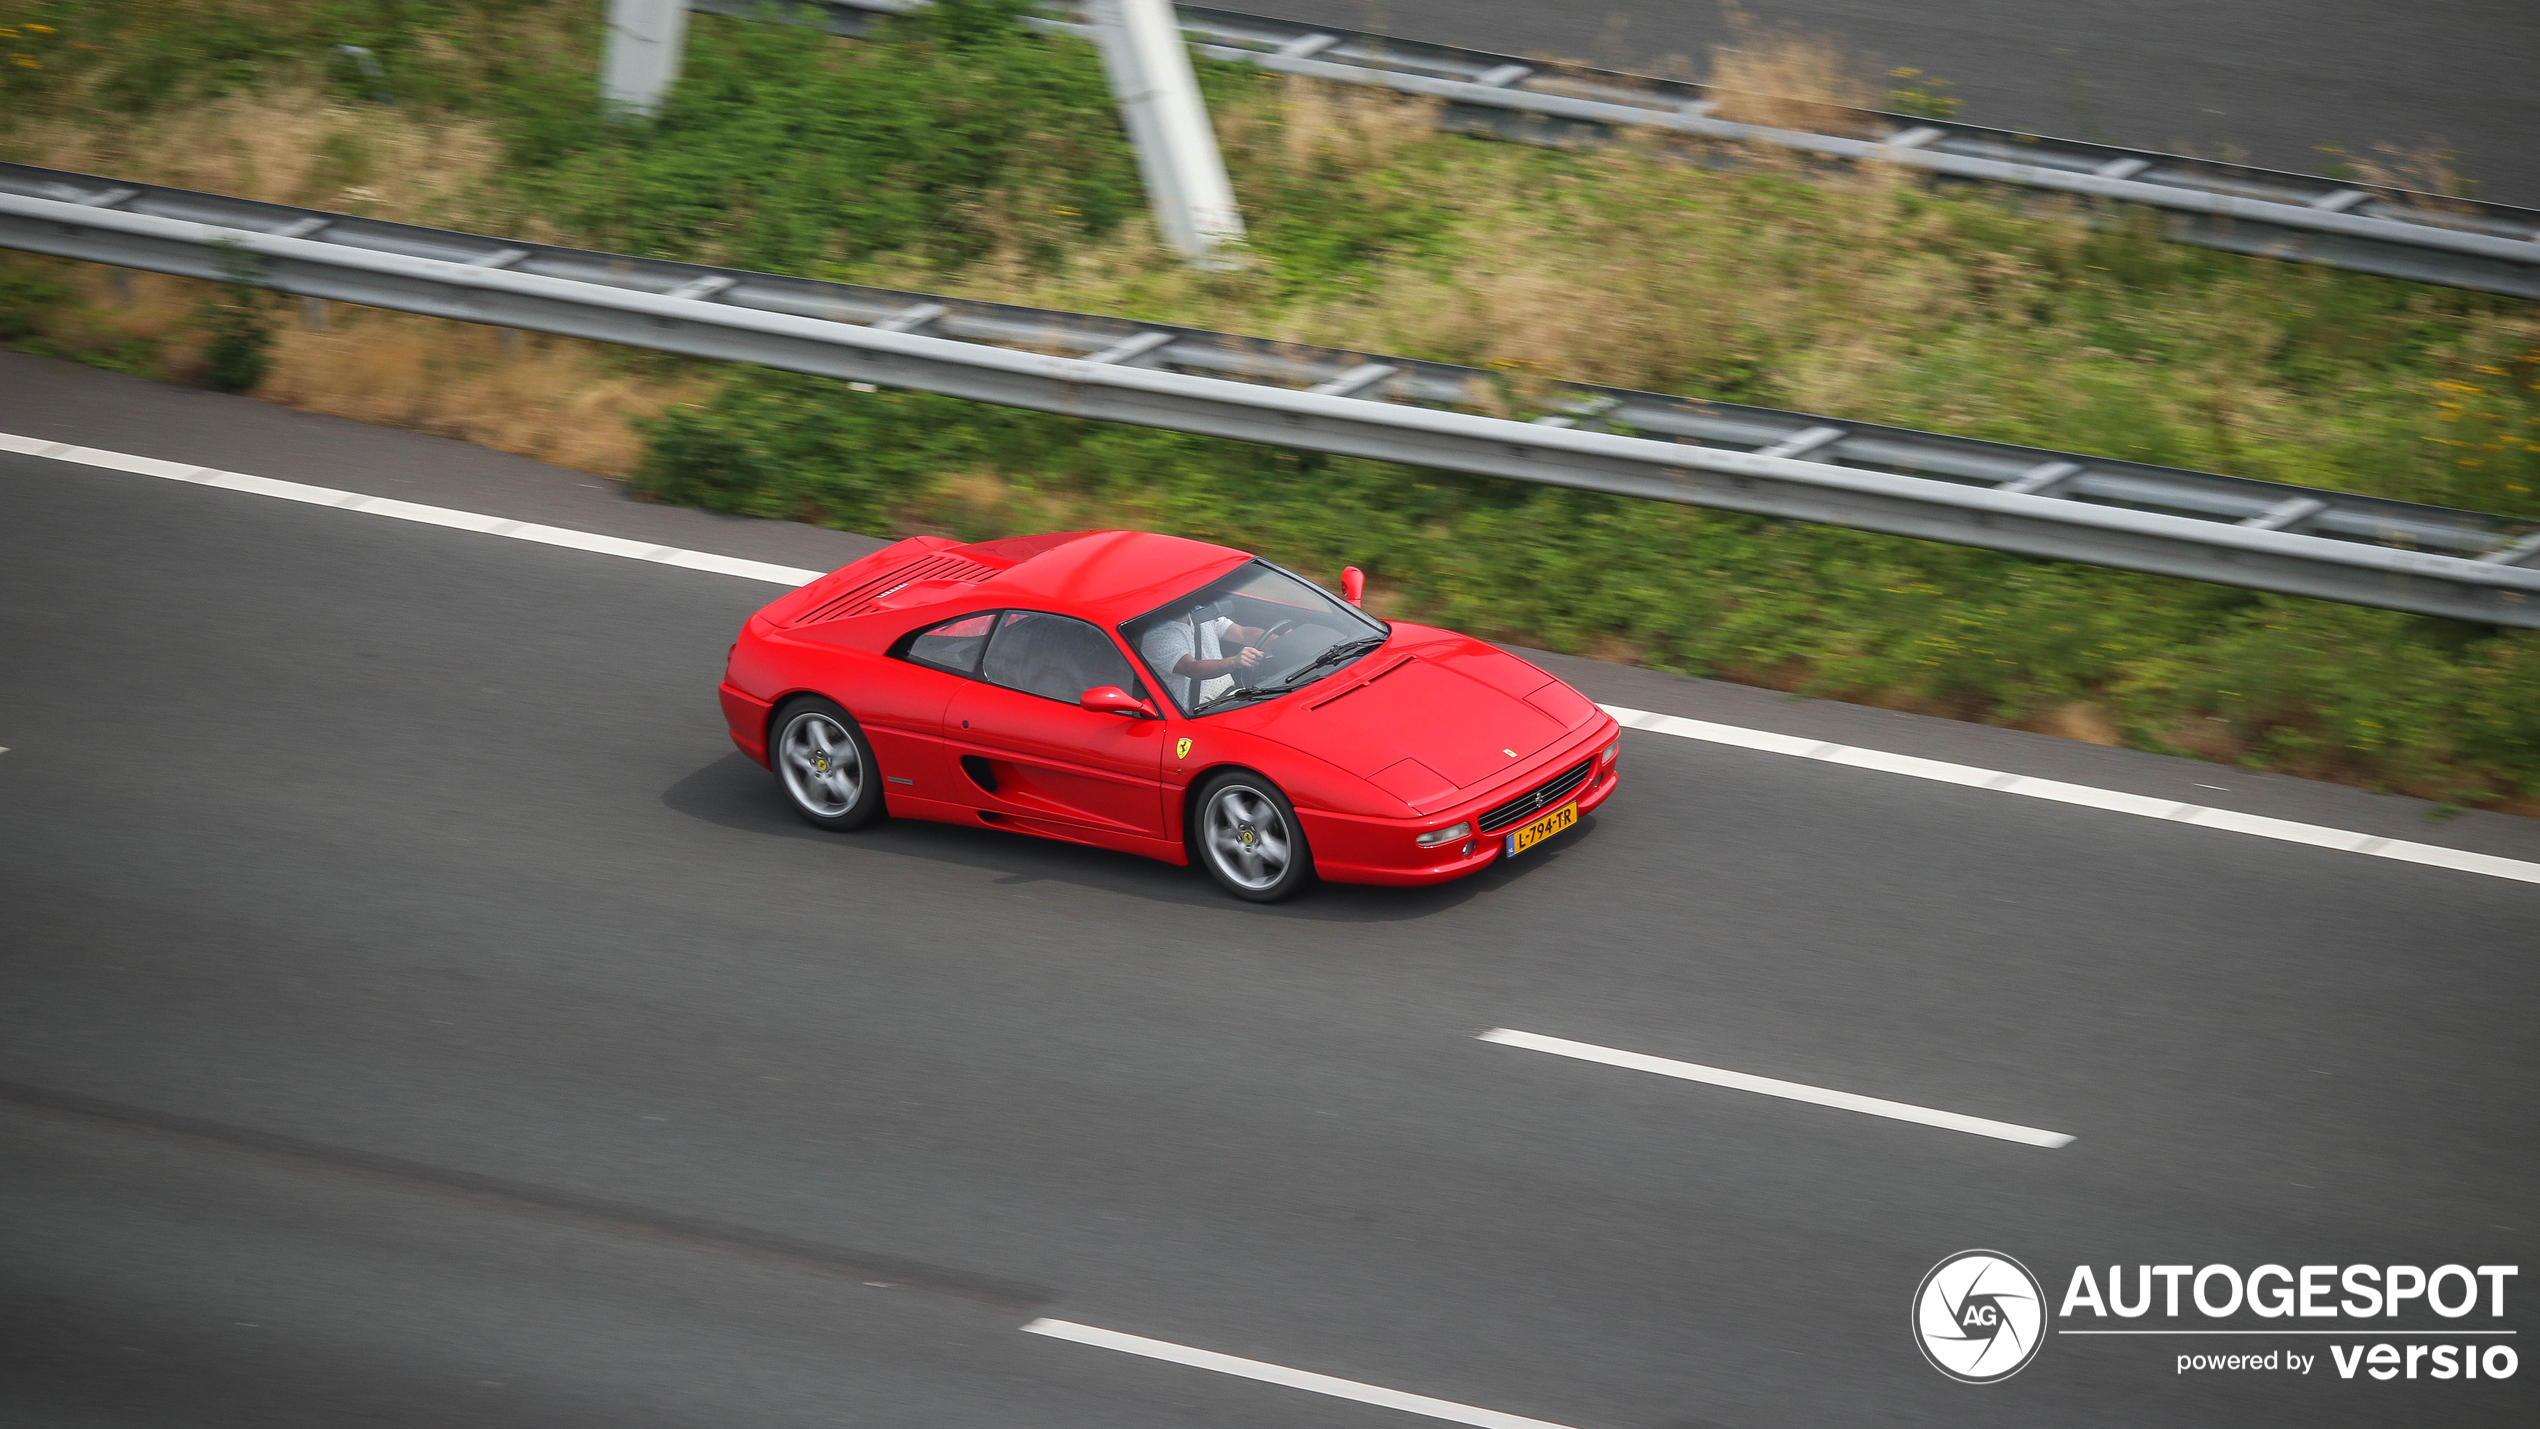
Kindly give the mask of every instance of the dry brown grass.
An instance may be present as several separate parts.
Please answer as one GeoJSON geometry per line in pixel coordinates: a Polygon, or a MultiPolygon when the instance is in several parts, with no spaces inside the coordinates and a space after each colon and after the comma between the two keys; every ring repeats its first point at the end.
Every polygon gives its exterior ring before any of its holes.
{"type": "Polygon", "coordinates": [[[623,477],[641,457],[643,444],[630,421],[703,396],[712,383],[704,380],[666,380],[630,374],[612,352],[593,344],[541,335],[510,335],[482,326],[378,312],[344,313],[331,315],[352,320],[325,332],[287,327],[276,344],[275,365],[257,395],[302,409],[447,436],[596,474],[623,477]]]}
{"type": "Polygon", "coordinates": [[[2234,728],[2228,719],[2217,715],[2184,713],[2159,734],[2160,742],[2170,748],[2215,764],[2230,765],[2238,763],[2249,750],[2249,743],[2234,728]]]}
{"type": "Polygon", "coordinates": [[[1868,241],[1897,222],[1895,194],[1873,186],[1817,218],[1854,242],[1823,246],[1807,273],[1780,273],[1749,230],[1770,218],[1718,203],[1719,177],[1616,152],[1586,158],[1587,170],[1547,207],[1541,194],[1505,191],[1476,198],[1464,254],[1452,271],[1396,271],[1369,296],[1310,304],[1291,315],[1285,336],[1309,336],[1379,351],[1405,350],[1521,374],[1547,374],[1625,386],[1719,385],[1716,375],[1757,359],[1760,335],[1826,326],[1837,335],[1806,358],[1818,385],[1836,388],[1882,367],[1875,340],[1914,317],[1946,312],[1964,301],[1957,285],[1892,244],[1868,241]],[[1838,305],[1849,317],[1840,329],[1821,323],[1824,312],[1838,305]]]}
{"type": "Polygon", "coordinates": [[[482,123],[420,120],[395,110],[331,105],[317,91],[302,89],[234,96],[110,126],[73,118],[42,119],[16,126],[0,138],[0,153],[14,160],[285,204],[311,206],[398,221],[449,222],[472,207],[474,195],[500,161],[500,147],[482,123]]]}
{"type": "Polygon", "coordinates": [[[1250,129],[1275,117],[1277,151],[1291,172],[1302,172],[1321,162],[1336,162],[1344,173],[1362,172],[1395,161],[1406,149],[1435,142],[1440,101],[1357,86],[1336,85],[1290,77],[1281,86],[1277,111],[1243,110],[1224,135],[1230,145],[1250,142],[1250,129]]]}
{"type": "MultiPolygon", "coordinates": [[[[324,310],[325,329],[306,328],[300,299],[280,298],[272,367],[255,396],[306,410],[443,435],[597,474],[622,478],[641,456],[641,442],[630,421],[703,396],[713,385],[708,379],[650,377],[630,369],[625,353],[604,345],[329,303],[324,310]]],[[[213,290],[209,284],[152,274],[128,275],[128,302],[104,268],[70,269],[105,336],[119,335],[146,340],[166,357],[169,377],[188,382],[198,375],[196,315],[213,290]]]]}
{"type": "Polygon", "coordinates": [[[1715,48],[1709,78],[1717,118],[1775,128],[1831,135],[1864,132],[1852,111],[1872,107],[1880,92],[1867,76],[1877,72],[1877,64],[1849,49],[1840,36],[1810,33],[1796,27],[1757,20],[1733,4],[1725,7],[1734,43],[1715,48]]]}
{"type": "Polygon", "coordinates": [[[2122,732],[2110,712],[2103,707],[2087,701],[2072,701],[2049,710],[2025,726],[2033,731],[2102,746],[2117,747],[2124,743],[2122,732]]]}
{"type": "Polygon", "coordinates": [[[2350,159],[2357,184],[2380,198],[2431,213],[2467,215],[2478,211],[2464,200],[2474,187],[2457,168],[2457,153],[2439,141],[2413,149],[2381,143],[2373,146],[2376,157],[2350,159]]]}

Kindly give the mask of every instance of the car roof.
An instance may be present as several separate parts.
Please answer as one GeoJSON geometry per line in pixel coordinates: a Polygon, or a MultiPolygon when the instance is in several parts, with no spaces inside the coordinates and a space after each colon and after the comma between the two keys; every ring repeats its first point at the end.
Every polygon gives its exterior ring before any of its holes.
{"type": "Polygon", "coordinates": [[[1073,613],[1112,628],[1198,587],[1252,558],[1248,552],[1221,545],[1147,532],[1104,531],[1089,533],[1039,551],[1014,566],[980,582],[975,594],[1001,603],[1073,613]]]}

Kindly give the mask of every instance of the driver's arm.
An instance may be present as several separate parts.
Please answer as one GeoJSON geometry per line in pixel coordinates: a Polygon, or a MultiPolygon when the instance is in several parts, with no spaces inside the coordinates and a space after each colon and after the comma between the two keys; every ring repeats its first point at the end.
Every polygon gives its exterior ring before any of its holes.
{"type": "Polygon", "coordinates": [[[1194,654],[1180,659],[1172,673],[1194,679],[1209,679],[1252,668],[1268,657],[1266,653],[1256,647],[1264,632],[1259,628],[1241,626],[1229,620],[1217,628],[1220,648],[1237,647],[1233,653],[1221,659],[1203,659],[1194,654]]]}
{"type": "Polygon", "coordinates": [[[1255,666],[1266,656],[1258,649],[1247,645],[1234,656],[1214,660],[1186,657],[1179,661],[1172,674],[1197,679],[1212,678],[1255,666]]]}

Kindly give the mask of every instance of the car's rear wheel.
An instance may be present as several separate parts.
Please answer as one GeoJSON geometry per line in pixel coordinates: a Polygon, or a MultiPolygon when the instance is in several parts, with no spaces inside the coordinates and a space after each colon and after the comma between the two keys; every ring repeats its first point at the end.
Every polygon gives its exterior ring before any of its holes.
{"type": "Polygon", "coordinates": [[[1271,781],[1245,771],[1228,771],[1209,780],[1197,801],[1195,839],[1201,862],[1227,891],[1249,901],[1269,903],[1291,896],[1313,880],[1312,856],[1292,805],[1271,781]]]}
{"type": "Polygon", "coordinates": [[[881,782],[871,747],[852,717],[833,701],[808,695],[784,705],[772,723],[777,732],[770,745],[771,763],[798,814],[815,826],[832,830],[854,830],[874,820],[883,810],[881,782]]]}

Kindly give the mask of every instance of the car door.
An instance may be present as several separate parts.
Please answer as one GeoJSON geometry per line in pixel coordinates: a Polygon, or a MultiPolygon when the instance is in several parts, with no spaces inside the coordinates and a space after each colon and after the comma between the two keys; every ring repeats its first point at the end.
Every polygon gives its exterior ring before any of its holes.
{"type": "Polygon", "coordinates": [[[922,799],[947,803],[957,809],[966,803],[966,785],[943,741],[947,706],[958,693],[971,685],[1000,611],[989,611],[948,620],[908,638],[900,647],[892,678],[856,682],[850,710],[872,743],[886,782],[885,796],[895,800],[922,799]]]}
{"type": "Polygon", "coordinates": [[[944,736],[979,808],[1014,818],[1067,826],[1067,830],[1148,839],[1163,837],[1161,773],[1164,721],[1083,710],[1077,702],[1085,690],[1110,685],[1148,697],[1127,659],[1107,633],[1085,621],[1048,612],[1008,611],[999,617],[977,677],[958,692],[944,713],[944,736]]]}

